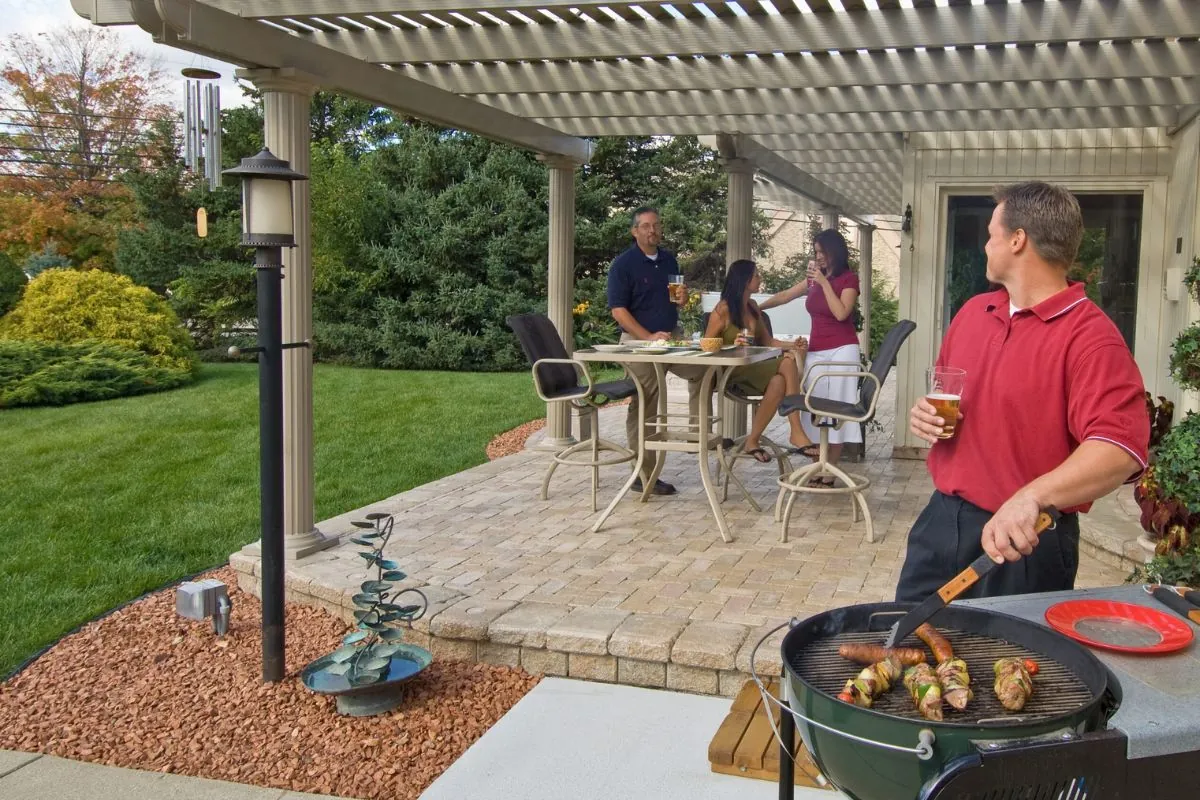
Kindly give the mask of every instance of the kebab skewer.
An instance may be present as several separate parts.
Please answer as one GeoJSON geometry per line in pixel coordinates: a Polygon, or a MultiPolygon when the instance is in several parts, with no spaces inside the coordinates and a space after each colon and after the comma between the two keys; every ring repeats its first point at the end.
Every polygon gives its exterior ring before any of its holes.
{"type": "Polygon", "coordinates": [[[870,708],[876,699],[890,689],[893,684],[901,678],[902,666],[899,660],[893,656],[865,667],[855,678],[848,680],[842,692],[837,695],[839,700],[866,708],[870,708]]]}

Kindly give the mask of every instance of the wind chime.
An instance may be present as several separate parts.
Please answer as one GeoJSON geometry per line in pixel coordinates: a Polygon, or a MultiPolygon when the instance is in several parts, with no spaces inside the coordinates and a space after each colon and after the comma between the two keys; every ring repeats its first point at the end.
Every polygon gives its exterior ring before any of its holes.
{"type": "Polygon", "coordinates": [[[202,172],[213,190],[221,185],[222,154],[221,149],[220,96],[219,86],[215,81],[220,78],[220,74],[211,70],[200,68],[186,68],[181,71],[185,78],[184,130],[185,134],[184,159],[186,167],[193,172],[202,172]]]}

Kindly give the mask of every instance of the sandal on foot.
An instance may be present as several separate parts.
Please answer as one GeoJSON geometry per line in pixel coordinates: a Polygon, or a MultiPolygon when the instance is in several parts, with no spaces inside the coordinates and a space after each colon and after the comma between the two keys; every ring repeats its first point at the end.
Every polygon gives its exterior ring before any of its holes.
{"type": "Polygon", "coordinates": [[[764,448],[761,447],[757,447],[743,452],[743,454],[751,457],[759,463],[770,463],[774,458],[766,452],[764,448]]]}
{"type": "Polygon", "coordinates": [[[808,486],[814,488],[833,488],[835,484],[834,478],[830,477],[814,477],[808,481],[808,486]]]}
{"type": "Polygon", "coordinates": [[[820,455],[820,445],[816,443],[811,443],[801,447],[792,447],[788,448],[788,454],[801,455],[814,460],[818,459],[820,455]]]}

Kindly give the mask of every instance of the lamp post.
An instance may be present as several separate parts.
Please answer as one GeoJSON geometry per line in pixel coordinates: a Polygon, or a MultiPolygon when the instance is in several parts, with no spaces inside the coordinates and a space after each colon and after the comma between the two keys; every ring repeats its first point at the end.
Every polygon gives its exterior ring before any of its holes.
{"type": "Polygon", "coordinates": [[[263,681],[281,681],[285,671],[284,609],[283,436],[282,353],[285,348],[304,346],[308,343],[282,343],[282,247],[294,247],[292,182],[308,178],[292,170],[287,161],[279,159],[265,148],[256,155],[243,159],[239,165],[222,173],[242,178],[242,246],[254,247],[257,276],[257,346],[240,352],[256,352],[259,370],[260,477],[263,681]]]}

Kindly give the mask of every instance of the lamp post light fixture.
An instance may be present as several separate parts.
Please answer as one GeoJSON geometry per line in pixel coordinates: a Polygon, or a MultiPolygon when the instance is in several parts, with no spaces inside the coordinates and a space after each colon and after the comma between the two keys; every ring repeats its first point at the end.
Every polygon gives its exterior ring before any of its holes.
{"type": "Polygon", "coordinates": [[[242,246],[254,247],[257,276],[257,347],[240,349],[244,353],[256,352],[259,370],[260,480],[263,681],[278,681],[284,677],[284,582],[285,558],[284,535],[282,351],[287,348],[307,346],[307,342],[284,344],[282,340],[282,247],[295,247],[292,182],[307,179],[265,148],[256,155],[243,159],[239,165],[222,173],[242,178],[242,246]]]}

